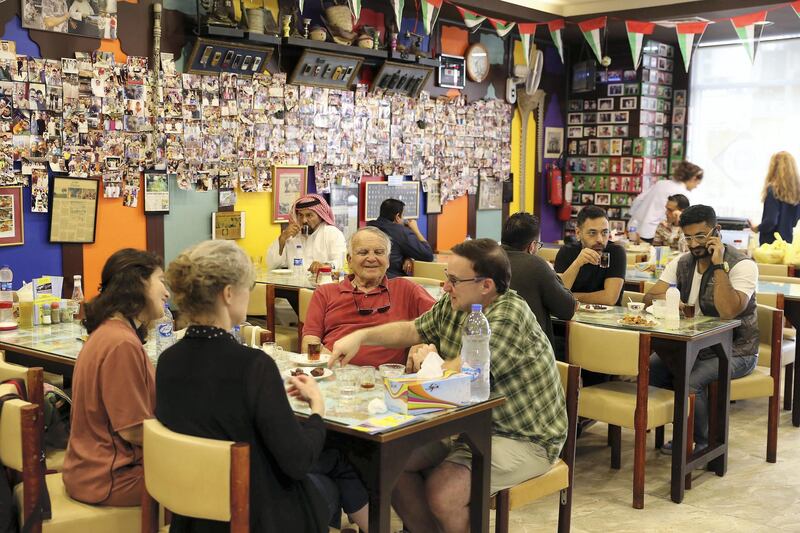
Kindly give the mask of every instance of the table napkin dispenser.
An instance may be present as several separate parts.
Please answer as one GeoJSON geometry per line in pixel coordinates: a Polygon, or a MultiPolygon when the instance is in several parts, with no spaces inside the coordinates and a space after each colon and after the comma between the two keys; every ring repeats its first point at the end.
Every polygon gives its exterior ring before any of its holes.
{"type": "Polygon", "coordinates": [[[385,403],[390,411],[411,415],[416,415],[454,408],[470,403],[470,378],[465,374],[448,371],[442,376],[437,378],[420,379],[414,374],[384,378],[385,394],[385,403]]]}

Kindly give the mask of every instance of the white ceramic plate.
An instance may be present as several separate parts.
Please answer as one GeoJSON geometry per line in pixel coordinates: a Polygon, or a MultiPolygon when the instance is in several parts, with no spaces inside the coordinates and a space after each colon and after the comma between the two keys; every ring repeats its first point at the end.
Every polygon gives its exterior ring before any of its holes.
{"type": "Polygon", "coordinates": [[[600,304],[580,304],[580,310],[583,311],[596,313],[600,313],[609,311],[612,307],[600,304]]]}
{"type": "Polygon", "coordinates": [[[288,268],[278,268],[280,269],[275,269],[271,270],[271,273],[276,274],[291,274],[292,270],[288,268]]]}
{"type": "MultiPolygon", "coordinates": [[[[291,368],[284,370],[282,375],[286,378],[292,377],[292,371],[298,369],[296,368],[301,368],[307,375],[311,376],[311,372],[315,368],[307,367],[297,367],[295,368],[291,368]]],[[[317,381],[328,378],[333,375],[332,369],[324,368],[324,373],[320,376],[313,376],[317,381]]]]}
{"type": "Polygon", "coordinates": [[[307,358],[307,354],[290,353],[290,357],[289,358],[292,364],[299,366],[307,367],[311,367],[326,366],[329,360],[329,354],[320,354],[320,358],[316,361],[312,361],[307,358]]]}
{"type": "Polygon", "coordinates": [[[649,328],[655,327],[659,325],[660,323],[659,321],[651,319],[652,318],[647,318],[648,321],[649,319],[649,324],[642,324],[636,325],[632,324],[628,324],[623,321],[623,319],[620,319],[616,322],[621,325],[638,327],[649,328]]]}

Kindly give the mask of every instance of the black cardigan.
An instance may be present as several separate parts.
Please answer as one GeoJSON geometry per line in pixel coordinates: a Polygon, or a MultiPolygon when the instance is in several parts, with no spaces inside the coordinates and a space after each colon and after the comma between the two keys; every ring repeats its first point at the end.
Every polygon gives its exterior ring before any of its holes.
{"type": "MultiPolygon", "coordinates": [[[[307,475],[318,458],[325,442],[325,427],[319,415],[313,415],[301,425],[291,410],[283,381],[273,360],[261,351],[237,344],[232,336],[217,328],[191,327],[184,338],[162,354],[158,362],[156,377],[157,400],[156,416],[167,428],[180,433],[202,437],[250,443],[251,477],[250,510],[252,532],[306,532],[327,531],[328,507],[307,475]]],[[[174,516],[170,532],[228,532],[229,524],[174,516]]]]}

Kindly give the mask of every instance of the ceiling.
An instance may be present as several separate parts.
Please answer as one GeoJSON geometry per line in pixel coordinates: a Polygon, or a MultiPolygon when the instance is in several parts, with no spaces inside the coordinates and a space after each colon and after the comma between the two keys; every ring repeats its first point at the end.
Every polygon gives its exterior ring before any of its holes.
{"type": "Polygon", "coordinates": [[[536,10],[561,17],[573,17],[594,14],[610,13],[611,12],[673,5],[678,4],[686,4],[702,0],[682,0],[678,1],[670,0],[501,0],[505,3],[536,10]]]}

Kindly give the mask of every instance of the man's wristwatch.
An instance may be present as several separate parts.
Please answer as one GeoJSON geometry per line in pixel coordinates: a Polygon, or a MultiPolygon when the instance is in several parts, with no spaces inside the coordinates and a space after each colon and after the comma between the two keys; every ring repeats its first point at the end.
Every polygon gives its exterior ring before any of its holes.
{"type": "Polygon", "coordinates": [[[710,268],[711,268],[712,272],[716,270],[722,270],[726,273],[729,273],[730,269],[730,268],[727,262],[726,261],[721,264],[712,264],[710,268]]]}

